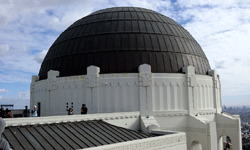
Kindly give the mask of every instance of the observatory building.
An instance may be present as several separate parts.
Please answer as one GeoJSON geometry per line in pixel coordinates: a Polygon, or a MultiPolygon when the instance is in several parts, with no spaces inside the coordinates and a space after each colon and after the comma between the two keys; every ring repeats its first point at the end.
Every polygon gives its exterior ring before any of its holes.
{"type": "MultiPolygon", "coordinates": [[[[208,59],[200,46],[188,31],[175,21],[157,12],[147,9],[131,7],[120,7],[100,10],[78,20],[65,30],[53,43],[43,61],[38,76],[32,76],[30,108],[37,104],[41,116],[52,116],[67,115],[69,107],[73,109],[74,114],[80,114],[81,105],[85,103],[88,108],[88,116],[75,115],[71,116],[71,122],[86,117],[101,119],[114,125],[135,130],[141,130],[147,133],[165,134],[164,137],[171,136],[171,140],[161,140],[152,144],[150,148],[168,143],[173,145],[160,148],[174,150],[194,149],[211,150],[222,149],[223,136],[229,136],[232,141],[232,149],[237,150],[242,150],[241,139],[240,117],[222,113],[221,100],[221,89],[220,80],[215,70],[211,70],[208,59]]],[[[64,118],[69,116],[61,116],[64,118]]]]}

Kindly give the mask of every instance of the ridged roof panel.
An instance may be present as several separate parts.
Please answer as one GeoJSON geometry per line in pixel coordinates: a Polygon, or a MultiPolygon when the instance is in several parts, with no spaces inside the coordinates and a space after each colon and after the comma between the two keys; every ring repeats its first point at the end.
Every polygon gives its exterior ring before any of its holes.
{"type": "Polygon", "coordinates": [[[92,147],[117,143],[129,141],[146,138],[155,137],[155,135],[141,132],[120,127],[112,125],[101,120],[94,120],[92,121],[88,121],[61,123],[53,124],[33,125],[6,127],[2,135],[9,143],[12,149],[25,150],[25,149],[32,150],[39,149],[54,150],[56,149],[65,150],[82,149],[92,147]]]}

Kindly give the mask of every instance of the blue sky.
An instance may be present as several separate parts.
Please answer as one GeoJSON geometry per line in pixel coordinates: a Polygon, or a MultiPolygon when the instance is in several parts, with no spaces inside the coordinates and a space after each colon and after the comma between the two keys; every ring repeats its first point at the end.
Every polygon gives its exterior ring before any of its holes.
{"type": "Polygon", "coordinates": [[[201,46],[208,58],[212,69],[216,69],[220,76],[222,87],[222,100],[224,105],[248,105],[250,101],[250,10],[250,1],[234,0],[221,1],[215,0],[191,0],[193,1],[179,0],[174,1],[166,0],[121,0],[108,0],[104,1],[92,0],[87,1],[77,0],[55,0],[51,1],[47,0],[0,0],[0,103],[16,103],[22,101],[28,104],[30,83],[32,75],[37,75],[39,71],[41,63],[49,48],[61,32],[77,20],[97,10],[111,7],[124,6],[129,6],[142,7],[154,10],[163,14],[175,20],[188,30],[198,42],[201,46]]]}

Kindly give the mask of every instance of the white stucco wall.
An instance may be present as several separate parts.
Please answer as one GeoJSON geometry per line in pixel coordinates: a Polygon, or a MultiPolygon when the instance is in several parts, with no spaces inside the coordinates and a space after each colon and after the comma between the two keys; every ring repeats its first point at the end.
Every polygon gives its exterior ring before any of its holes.
{"type": "Polygon", "coordinates": [[[99,89],[99,113],[108,112],[122,112],[139,111],[139,91],[138,78],[138,74],[134,73],[135,74],[129,74],[123,73],[125,74],[106,74],[100,75],[100,77],[99,82],[100,80],[99,89]]]}
{"type": "Polygon", "coordinates": [[[156,111],[163,111],[168,110],[166,111],[179,110],[188,110],[188,103],[186,85],[186,79],[185,74],[176,74],[158,73],[154,73],[152,74],[153,82],[152,80],[153,92],[153,110],[156,111]]]}
{"type": "Polygon", "coordinates": [[[197,77],[197,83],[196,88],[194,92],[195,92],[195,99],[197,99],[198,110],[202,110],[211,109],[215,108],[214,102],[213,91],[213,84],[212,77],[208,76],[196,75],[197,77]]]}

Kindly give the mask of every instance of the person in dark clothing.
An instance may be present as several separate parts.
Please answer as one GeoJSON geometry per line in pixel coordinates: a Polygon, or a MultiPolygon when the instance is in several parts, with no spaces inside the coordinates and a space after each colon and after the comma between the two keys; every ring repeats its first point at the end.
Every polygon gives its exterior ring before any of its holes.
{"type": "Polygon", "coordinates": [[[79,110],[81,110],[81,114],[87,114],[88,109],[87,108],[85,104],[82,104],[82,108],[79,110]]]}
{"type": "Polygon", "coordinates": [[[68,113],[68,115],[73,115],[73,109],[71,108],[69,108],[68,113]]]}
{"type": "Polygon", "coordinates": [[[28,110],[28,106],[25,106],[25,110],[23,110],[23,117],[30,117],[30,110],[28,110]]]}
{"type": "Polygon", "coordinates": [[[5,116],[5,112],[3,108],[4,107],[1,107],[0,112],[0,117],[4,118],[5,116]]]}
{"type": "Polygon", "coordinates": [[[8,110],[8,111],[5,116],[5,118],[12,118],[12,114],[11,110],[8,110]]]}
{"type": "Polygon", "coordinates": [[[3,138],[2,134],[4,130],[6,125],[5,121],[1,118],[0,119],[0,150],[10,150],[10,148],[9,144],[7,140],[3,138]]]}
{"type": "Polygon", "coordinates": [[[226,149],[230,149],[230,144],[228,142],[226,145],[226,149]]]}
{"type": "Polygon", "coordinates": [[[6,117],[6,116],[9,111],[9,110],[10,109],[6,108],[4,116],[6,117]]]}

